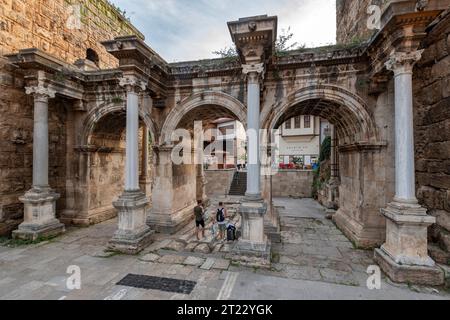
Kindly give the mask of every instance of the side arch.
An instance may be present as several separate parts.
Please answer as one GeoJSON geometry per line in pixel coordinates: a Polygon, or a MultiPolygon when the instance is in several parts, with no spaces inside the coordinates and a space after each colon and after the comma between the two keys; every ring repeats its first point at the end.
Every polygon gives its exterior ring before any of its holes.
{"type": "Polygon", "coordinates": [[[281,102],[275,105],[265,107],[261,114],[262,126],[267,129],[275,129],[281,125],[294,111],[298,114],[321,116],[336,125],[340,139],[345,144],[379,144],[380,142],[377,127],[374,119],[363,99],[348,90],[338,86],[332,85],[315,85],[302,88],[284,98],[281,102]]]}
{"type": "Polygon", "coordinates": [[[242,102],[232,96],[222,92],[208,91],[204,92],[196,93],[183,101],[179,104],[170,112],[165,121],[161,131],[161,138],[160,142],[167,145],[171,145],[171,135],[173,131],[177,129],[177,127],[184,117],[193,110],[197,108],[207,107],[212,105],[227,109],[231,113],[246,127],[247,119],[247,115],[246,108],[242,102]]]}
{"type": "MultiPolygon", "coordinates": [[[[94,131],[97,124],[100,120],[109,114],[119,112],[126,112],[126,107],[125,103],[121,104],[111,103],[107,103],[91,110],[88,114],[86,118],[83,123],[80,140],[80,146],[86,146],[90,144],[90,137],[94,131]]],[[[139,115],[142,121],[145,123],[149,130],[155,145],[158,141],[158,137],[157,132],[155,125],[152,120],[149,113],[140,107],[139,110],[139,115]]]]}

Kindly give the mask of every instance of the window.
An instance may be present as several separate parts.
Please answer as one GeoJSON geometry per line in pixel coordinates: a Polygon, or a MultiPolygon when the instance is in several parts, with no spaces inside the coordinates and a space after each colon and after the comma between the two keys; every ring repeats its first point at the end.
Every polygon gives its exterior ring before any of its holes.
{"type": "Polygon", "coordinates": [[[98,55],[94,50],[89,48],[86,52],[86,59],[91,61],[94,62],[98,67],[99,63],[99,57],[98,55]]]}
{"type": "Polygon", "coordinates": [[[290,118],[285,124],[285,129],[289,130],[292,129],[292,123],[290,118]]]}
{"type": "Polygon", "coordinates": [[[301,116],[297,116],[296,118],[295,116],[295,129],[300,129],[301,127],[301,116]]]}
{"type": "Polygon", "coordinates": [[[304,116],[304,128],[311,128],[311,116],[304,116]]]}

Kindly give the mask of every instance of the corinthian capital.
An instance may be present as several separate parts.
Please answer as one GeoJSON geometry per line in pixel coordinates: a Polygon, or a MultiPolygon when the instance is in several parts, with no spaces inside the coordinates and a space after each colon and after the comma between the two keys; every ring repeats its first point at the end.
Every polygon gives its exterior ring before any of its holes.
{"type": "Polygon", "coordinates": [[[127,92],[135,92],[137,93],[141,91],[145,91],[147,86],[145,82],[140,80],[133,76],[125,76],[119,79],[119,85],[127,90],[127,92]]]}
{"type": "Polygon", "coordinates": [[[263,77],[264,71],[264,63],[261,63],[257,64],[248,64],[242,65],[242,70],[243,74],[247,75],[249,81],[251,82],[255,82],[259,81],[260,77],[263,77]]]}
{"type": "Polygon", "coordinates": [[[35,99],[36,100],[40,100],[46,102],[50,98],[55,98],[56,92],[56,91],[46,87],[43,87],[45,86],[41,83],[36,86],[32,86],[28,87],[25,88],[27,96],[28,95],[33,95],[35,99]]]}
{"type": "Polygon", "coordinates": [[[396,52],[391,55],[389,59],[385,64],[388,70],[392,71],[396,74],[408,73],[412,73],[413,68],[416,62],[420,60],[422,56],[423,50],[418,50],[411,52],[396,52]]]}

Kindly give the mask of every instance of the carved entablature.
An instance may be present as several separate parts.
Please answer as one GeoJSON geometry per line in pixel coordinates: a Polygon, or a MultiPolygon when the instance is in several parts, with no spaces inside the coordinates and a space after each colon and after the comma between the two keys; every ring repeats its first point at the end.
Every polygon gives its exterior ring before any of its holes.
{"type": "Polygon", "coordinates": [[[393,1],[388,4],[383,12],[381,20],[382,29],[371,39],[367,52],[371,59],[372,71],[372,75],[374,75],[386,72],[386,64],[389,59],[393,48],[397,52],[413,52],[420,48],[422,41],[427,37],[427,27],[449,6],[437,0],[421,1],[405,0],[403,1],[393,1]]]}
{"type": "Polygon", "coordinates": [[[250,64],[265,63],[271,58],[274,53],[275,43],[277,35],[277,17],[269,17],[265,15],[263,16],[259,16],[240,19],[237,21],[229,22],[228,25],[232,39],[235,44],[240,56],[241,63],[246,64],[250,64]]]}

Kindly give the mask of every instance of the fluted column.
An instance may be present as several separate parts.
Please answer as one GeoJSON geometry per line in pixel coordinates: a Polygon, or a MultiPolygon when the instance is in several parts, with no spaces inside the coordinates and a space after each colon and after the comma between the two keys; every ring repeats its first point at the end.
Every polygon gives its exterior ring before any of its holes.
{"type": "Polygon", "coordinates": [[[406,282],[423,284],[438,285],[443,282],[443,275],[441,270],[435,266],[435,262],[428,256],[427,235],[428,227],[437,221],[434,217],[427,215],[427,210],[419,205],[415,193],[414,133],[413,116],[413,93],[412,78],[414,64],[421,58],[422,51],[412,52],[394,52],[386,64],[387,69],[394,72],[395,98],[395,134],[396,194],[393,201],[382,212],[387,219],[386,236],[386,243],[374,252],[376,260],[392,280],[399,282],[406,282]]]}
{"type": "Polygon", "coordinates": [[[54,98],[56,92],[40,83],[36,86],[26,88],[26,94],[33,95],[34,101],[34,116],[33,139],[33,174],[32,189],[19,199],[24,203],[24,221],[13,234],[14,238],[33,240],[44,237],[57,235],[65,231],[64,225],[56,218],[56,201],[60,196],[51,189],[49,185],[48,167],[49,165],[49,138],[48,107],[49,99],[54,98]]]}

